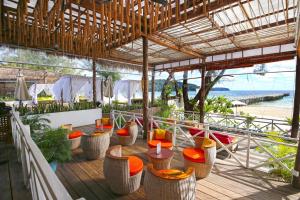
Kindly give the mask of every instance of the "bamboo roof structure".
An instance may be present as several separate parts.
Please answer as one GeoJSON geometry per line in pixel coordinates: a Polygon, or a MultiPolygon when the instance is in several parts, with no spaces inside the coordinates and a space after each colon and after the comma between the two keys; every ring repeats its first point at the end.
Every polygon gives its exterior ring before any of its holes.
{"type": "Polygon", "coordinates": [[[192,69],[199,69],[202,65],[206,65],[208,70],[251,66],[255,64],[290,59],[296,55],[296,48],[299,42],[299,0],[170,0],[164,5],[151,0],[15,0],[0,0],[0,43],[11,46],[31,48],[73,56],[91,58],[108,63],[108,60],[119,61],[134,65],[135,68],[142,64],[143,58],[141,36],[147,37],[149,41],[148,57],[150,65],[159,71],[164,70],[171,70],[180,71],[192,69]]]}

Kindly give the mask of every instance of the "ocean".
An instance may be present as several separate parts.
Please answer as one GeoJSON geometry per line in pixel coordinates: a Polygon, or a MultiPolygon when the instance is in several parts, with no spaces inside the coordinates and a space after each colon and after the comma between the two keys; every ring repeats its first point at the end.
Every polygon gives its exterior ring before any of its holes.
{"type": "MultiPolygon", "coordinates": [[[[211,91],[208,96],[209,97],[224,96],[229,99],[231,100],[235,100],[235,99],[247,96],[256,96],[267,95],[276,94],[289,93],[290,95],[279,100],[274,101],[262,102],[255,104],[250,104],[254,106],[264,107],[266,106],[273,107],[292,108],[293,106],[294,95],[294,91],[290,90],[231,90],[229,91],[211,91]]],[[[191,99],[193,97],[196,95],[196,91],[189,91],[189,95],[191,99]]],[[[160,97],[161,93],[162,92],[157,91],[156,93],[155,91],[155,98],[156,98],[160,97]]],[[[172,95],[176,95],[174,91],[172,95]]],[[[148,97],[151,97],[151,93],[150,96],[148,97]]]]}

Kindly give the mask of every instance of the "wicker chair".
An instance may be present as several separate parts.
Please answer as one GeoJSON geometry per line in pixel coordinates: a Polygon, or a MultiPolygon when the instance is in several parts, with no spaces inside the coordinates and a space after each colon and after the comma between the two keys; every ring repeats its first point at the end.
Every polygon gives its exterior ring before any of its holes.
{"type": "Polygon", "coordinates": [[[124,145],[130,145],[134,144],[137,138],[138,134],[138,127],[135,121],[130,121],[126,123],[125,127],[116,131],[116,134],[119,141],[119,144],[124,145]]]}
{"type": "Polygon", "coordinates": [[[61,128],[69,130],[71,132],[68,135],[68,139],[70,143],[71,150],[73,150],[79,148],[81,144],[81,140],[82,132],[76,131],[72,131],[73,127],[72,128],[72,124],[65,124],[61,126],[61,128]]]}
{"type": "Polygon", "coordinates": [[[197,137],[194,138],[196,143],[195,147],[191,147],[183,149],[184,164],[186,168],[190,167],[194,167],[195,169],[195,173],[197,178],[203,178],[207,177],[210,173],[214,164],[216,157],[216,142],[210,139],[197,136],[197,137]]]}
{"type": "Polygon", "coordinates": [[[128,194],[134,192],[139,189],[143,170],[143,161],[138,158],[134,156],[122,156],[122,145],[117,145],[111,147],[107,150],[106,155],[104,162],[104,174],[105,178],[111,189],[114,193],[123,195],[128,194]],[[132,166],[138,162],[138,168],[135,168],[135,171],[131,170],[132,166]]]}
{"type": "Polygon", "coordinates": [[[172,132],[165,130],[165,134],[164,138],[158,138],[156,131],[160,129],[154,129],[154,131],[149,131],[149,136],[148,147],[151,148],[156,148],[157,145],[160,141],[162,149],[163,148],[167,148],[171,150],[173,149],[173,136],[172,132]]]}
{"type": "Polygon", "coordinates": [[[113,124],[112,119],[110,118],[100,118],[102,119],[97,119],[95,120],[95,124],[96,128],[100,128],[101,123],[103,125],[103,129],[108,130],[110,135],[111,136],[112,136],[114,127],[113,124]]]}
{"type": "Polygon", "coordinates": [[[81,147],[85,155],[88,160],[93,160],[106,157],[105,156],[105,153],[109,146],[110,142],[110,137],[109,132],[105,132],[101,133],[95,133],[88,135],[83,135],[82,138],[82,142],[81,147]]]}
{"type": "Polygon", "coordinates": [[[184,176],[180,175],[181,176],[171,176],[171,177],[160,172],[163,170],[158,170],[158,171],[154,169],[152,164],[149,164],[146,171],[144,181],[144,188],[146,195],[146,199],[165,200],[191,200],[195,199],[195,195],[196,181],[194,169],[190,168],[185,171],[184,176]]]}

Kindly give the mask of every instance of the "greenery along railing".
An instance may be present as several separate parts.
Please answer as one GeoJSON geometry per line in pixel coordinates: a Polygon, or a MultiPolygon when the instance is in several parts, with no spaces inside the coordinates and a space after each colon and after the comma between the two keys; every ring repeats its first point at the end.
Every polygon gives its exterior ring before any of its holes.
{"type": "MultiPolygon", "coordinates": [[[[239,128],[233,128],[221,126],[214,124],[205,124],[210,128],[203,129],[209,137],[214,139],[218,145],[217,153],[222,155],[225,152],[231,156],[230,161],[230,165],[235,163],[238,165],[246,168],[263,170],[280,176],[289,181],[292,175],[294,165],[298,139],[283,136],[277,132],[263,132],[251,131],[239,128]],[[218,134],[224,135],[228,135],[235,138],[230,144],[223,144],[215,134],[215,129],[224,129],[224,128],[228,129],[225,131],[218,131],[218,134]],[[239,145],[233,152],[232,145],[239,145]]],[[[149,123],[151,129],[157,127],[169,130],[173,133],[173,145],[177,150],[181,150],[182,147],[191,146],[195,144],[193,138],[201,134],[201,130],[193,136],[189,132],[189,128],[195,128],[184,120],[189,118],[182,119],[173,119],[154,116],[150,115],[149,119],[151,123],[149,123]]],[[[122,128],[127,120],[132,120],[136,122],[139,128],[139,133],[142,134],[143,130],[143,114],[123,111],[113,110],[111,114],[116,128],[122,128]]],[[[194,114],[190,113],[187,115],[191,116],[194,114]]]]}
{"type": "MultiPolygon", "coordinates": [[[[284,120],[268,118],[261,118],[248,115],[226,115],[214,113],[205,113],[205,123],[210,124],[211,128],[214,128],[224,130],[228,128],[235,128],[241,130],[241,131],[246,130],[254,132],[262,133],[266,132],[275,131],[282,135],[290,136],[291,125],[288,120],[284,120]]],[[[185,111],[172,111],[171,116],[179,120],[191,120],[200,121],[200,113],[196,112],[185,111]]]]}
{"type": "Polygon", "coordinates": [[[17,151],[18,160],[22,163],[23,176],[24,182],[27,188],[30,188],[32,196],[32,199],[36,200],[45,199],[59,199],[70,200],[72,199],[70,195],[66,189],[52,170],[50,166],[41,151],[31,137],[29,127],[24,125],[21,120],[18,112],[12,111],[12,115],[11,119],[12,125],[13,140],[17,151]]]}
{"type": "Polygon", "coordinates": [[[39,104],[35,106],[30,106],[24,105],[26,106],[20,106],[16,108],[16,111],[20,112],[21,117],[22,116],[29,113],[32,114],[41,114],[59,112],[64,112],[78,110],[84,110],[96,108],[92,102],[84,102],[69,104],[64,104],[62,105],[61,103],[53,102],[54,103],[43,104],[39,104]]]}

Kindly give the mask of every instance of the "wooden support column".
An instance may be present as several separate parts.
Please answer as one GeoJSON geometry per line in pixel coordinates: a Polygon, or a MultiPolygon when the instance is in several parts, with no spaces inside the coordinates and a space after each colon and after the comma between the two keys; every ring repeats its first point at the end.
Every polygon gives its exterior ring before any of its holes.
{"type": "Polygon", "coordinates": [[[152,75],[151,87],[152,85],[151,90],[151,105],[153,106],[154,105],[155,97],[155,71],[153,68],[152,75]]]}
{"type": "Polygon", "coordinates": [[[204,123],[204,110],[205,94],[205,78],[206,68],[204,65],[201,70],[201,85],[200,98],[199,103],[200,119],[200,123],[204,123]]]}
{"type": "MultiPolygon", "coordinates": [[[[300,46],[298,46],[297,53],[296,75],[296,79],[294,103],[294,109],[293,116],[291,136],[296,138],[298,136],[299,124],[299,116],[300,96],[300,46]]],[[[295,162],[294,171],[295,169],[295,174],[294,174],[292,183],[293,187],[300,189],[300,141],[298,141],[298,147],[295,162]]]]}
{"type": "Polygon", "coordinates": [[[148,40],[145,36],[141,37],[143,38],[143,124],[143,129],[144,131],[143,138],[149,140],[148,134],[149,128],[148,117],[148,40]]]}
{"type": "Polygon", "coordinates": [[[296,59],[297,61],[296,66],[296,70],[295,87],[294,104],[293,113],[292,126],[291,133],[291,137],[295,138],[298,136],[299,126],[299,117],[300,99],[300,63],[299,52],[296,54],[298,54],[296,59]]]}
{"type": "Polygon", "coordinates": [[[94,58],[92,64],[93,79],[93,101],[95,107],[96,104],[96,64],[94,58]]]}

